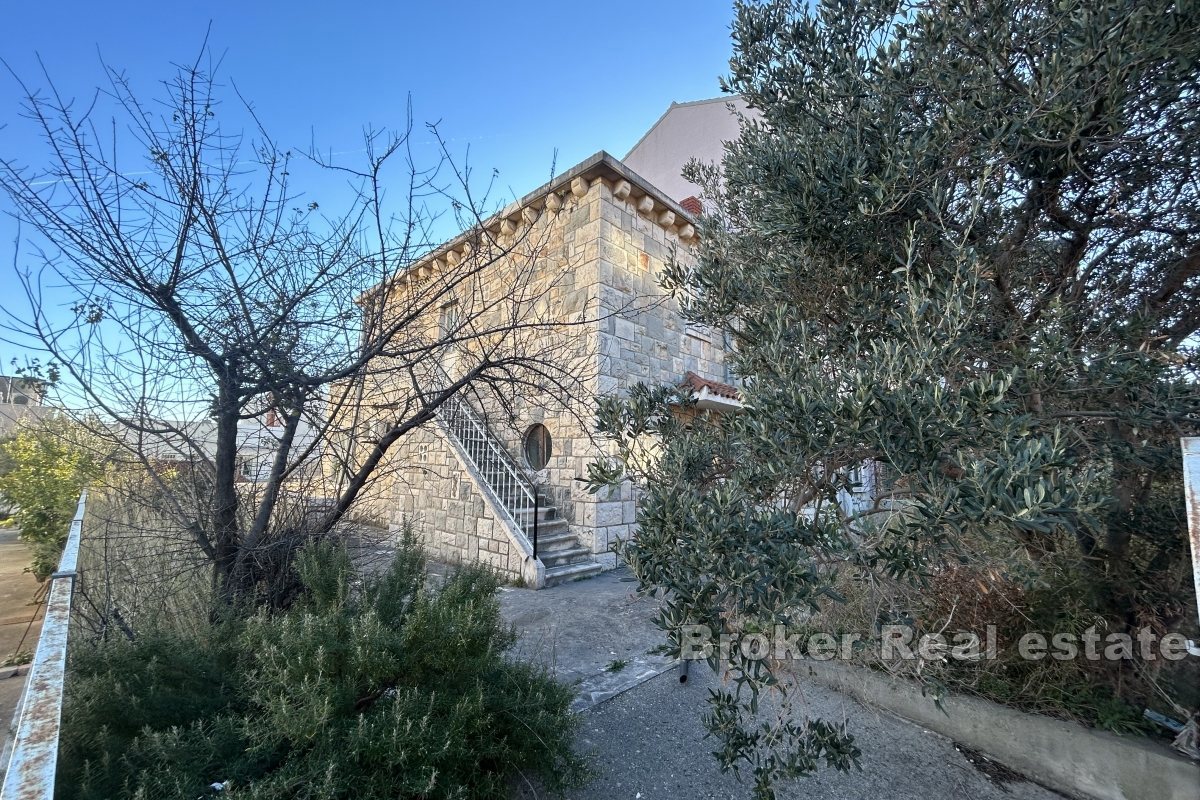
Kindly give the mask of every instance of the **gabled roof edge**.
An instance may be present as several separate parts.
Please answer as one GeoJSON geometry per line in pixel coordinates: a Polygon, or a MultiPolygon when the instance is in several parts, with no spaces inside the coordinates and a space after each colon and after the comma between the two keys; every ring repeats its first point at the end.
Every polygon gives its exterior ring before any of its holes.
{"type": "Polygon", "coordinates": [[[713,98],[691,101],[680,102],[672,101],[670,105],[652,125],[626,153],[623,159],[628,159],[633,153],[659,126],[674,109],[678,108],[704,105],[721,102],[729,103],[741,96],[737,94],[729,94],[713,98]]]}
{"type": "MultiPolygon", "coordinates": [[[[495,213],[483,220],[481,224],[485,228],[513,215],[525,207],[538,207],[548,195],[570,185],[574,178],[605,174],[611,179],[623,179],[634,185],[685,222],[695,224],[696,218],[675,200],[607,152],[601,150],[495,213]]],[[[477,231],[476,226],[467,229],[411,261],[393,275],[393,280],[407,271],[456,249],[477,231]]],[[[381,283],[364,292],[359,301],[379,290],[381,283]]]]}

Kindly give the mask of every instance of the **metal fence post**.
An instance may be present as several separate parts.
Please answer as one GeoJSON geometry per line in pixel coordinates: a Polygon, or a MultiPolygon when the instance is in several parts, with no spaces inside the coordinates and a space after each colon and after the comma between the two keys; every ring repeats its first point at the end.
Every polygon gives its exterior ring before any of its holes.
{"type": "MultiPolygon", "coordinates": [[[[1197,619],[1200,623],[1200,437],[1183,437],[1181,441],[1185,498],[1189,529],[1189,537],[1194,581],[1197,603],[1197,619]]],[[[1188,652],[1195,656],[1200,656],[1200,642],[1188,641],[1188,652]]]]}

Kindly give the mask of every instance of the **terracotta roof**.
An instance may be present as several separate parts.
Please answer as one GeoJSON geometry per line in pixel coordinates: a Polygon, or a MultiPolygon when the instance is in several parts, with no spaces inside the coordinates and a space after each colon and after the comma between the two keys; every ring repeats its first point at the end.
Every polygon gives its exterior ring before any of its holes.
{"type": "Polygon", "coordinates": [[[740,391],[732,385],[704,378],[689,370],[680,384],[680,388],[688,387],[697,392],[707,388],[710,394],[734,400],[741,400],[740,391]]]}

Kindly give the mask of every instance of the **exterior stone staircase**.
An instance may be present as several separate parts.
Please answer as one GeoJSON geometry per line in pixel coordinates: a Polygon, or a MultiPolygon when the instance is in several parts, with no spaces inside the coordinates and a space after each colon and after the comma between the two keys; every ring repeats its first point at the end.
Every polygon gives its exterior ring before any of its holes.
{"type": "Polygon", "coordinates": [[[601,565],[595,562],[592,552],[570,531],[567,521],[558,515],[558,510],[540,491],[525,469],[510,455],[501,442],[491,431],[483,417],[462,396],[454,396],[439,409],[438,418],[444,429],[460,446],[483,481],[499,501],[513,523],[533,546],[535,556],[545,565],[545,587],[589,576],[601,572],[601,565]]]}
{"type": "Polygon", "coordinates": [[[595,562],[591,550],[580,543],[577,537],[570,532],[567,521],[558,516],[558,509],[539,493],[536,514],[537,524],[535,533],[535,508],[529,507],[516,509],[513,513],[516,521],[530,541],[536,543],[536,554],[546,568],[546,587],[596,574],[601,571],[601,566],[595,562]]]}

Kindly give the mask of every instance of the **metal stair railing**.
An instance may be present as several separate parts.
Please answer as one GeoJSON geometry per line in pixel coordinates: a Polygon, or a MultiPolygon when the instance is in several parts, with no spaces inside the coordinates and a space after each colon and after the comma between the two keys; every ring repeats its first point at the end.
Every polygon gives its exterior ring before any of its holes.
{"type": "MultiPolygon", "coordinates": [[[[511,521],[522,534],[526,533],[525,525],[518,517],[518,511],[533,510],[532,528],[534,557],[537,557],[537,532],[540,501],[536,484],[512,458],[481,416],[464,397],[456,394],[445,401],[438,409],[437,416],[443,427],[460,446],[498,500],[511,521]]],[[[439,377],[448,384],[449,378],[443,372],[439,377]]]]}

